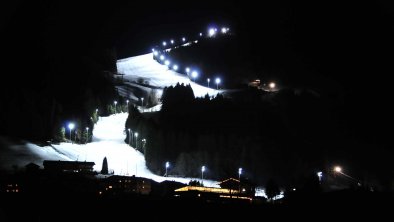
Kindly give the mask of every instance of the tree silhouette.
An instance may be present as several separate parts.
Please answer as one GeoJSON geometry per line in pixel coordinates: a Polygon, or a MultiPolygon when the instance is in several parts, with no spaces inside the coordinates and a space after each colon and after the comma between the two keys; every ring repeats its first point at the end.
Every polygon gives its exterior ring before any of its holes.
{"type": "Polygon", "coordinates": [[[278,186],[276,182],[272,179],[269,179],[267,183],[265,188],[265,192],[269,200],[270,199],[271,199],[280,194],[280,191],[278,186]]]}
{"type": "Polygon", "coordinates": [[[104,157],[102,167],[101,173],[104,174],[108,174],[108,166],[107,159],[108,158],[104,157]]]}

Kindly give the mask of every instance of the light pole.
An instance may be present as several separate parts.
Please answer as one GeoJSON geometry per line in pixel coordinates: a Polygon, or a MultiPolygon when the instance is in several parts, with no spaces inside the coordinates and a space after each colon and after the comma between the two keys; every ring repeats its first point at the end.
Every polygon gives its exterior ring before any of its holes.
{"type": "Polygon", "coordinates": [[[127,112],[129,109],[129,100],[127,98],[126,102],[127,106],[127,112]]]}
{"type": "Polygon", "coordinates": [[[72,143],[72,136],[71,138],[72,133],[71,135],[73,129],[74,129],[75,126],[74,123],[69,123],[68,126],[70,134],[70,140],[72,143]]]}
{"type": "Polygon", "coordinates": [[[202,176],[201,186],[202,184],[203,186],[203,175],[205,170],[205,166],[202,166],[201,170],[202,176]]]}
{"type": "Polygon", "coordinates": [[[98,109],[97,107],[95,111],[96,117],[95,116],[96,119],[96,123],[99,119],[98,113],[98,109]]]}
{"type": "Polygon", "coordinates": [[[242,168],[239,168],[238,172],[239,176],[239,195],[241,191],[240,184],[241,186],[241,180],[240,180],[242,172],[242,168]]]}
{"type": "Polygon", "coordinates": [[[207,78],[208,87],[209,89],[210,78],[207,78]]]}
{"type": "Polygon", "coordinates": [[[191,74],[193,79],[194,79],[194,83],[198,75],[197,71],[193,71],[191,74]]]}
{"type": "Polygon", "coordinates": [[[275,90],[276,84],[274,82],[270,82],[272,83],[269,83],[269,87],[271,91],[275,90]]]}
{"type": "Polygon", "coordinates": [[[137,150],[138,148],[138,132],[137,132],[134,134],[135,138],[135,144],[137,150]]]}
{"type": "Polygon", "coordinates": [[[342,168],[340,166],[336,166],[335,168],[334,166],[334,172],[338,173],[352,180],[354,181],[352,182],[356,182],[358,186],[361,186],[361,182],[355,178],[352,177],[342,172],[342,168]]]}
{"type": "Polygon", "coordinates": [[[319,179],[319,184],[321,184],[322,176],[322,172],[320,171],[316,173],[318,174],[317,175],[319,179]]]}
{"type": "Polygon", "coordinates": [[[128,128],[129,136],[129,140],[128,143],[129,141],[129,146],[131,146],[131,130],[132,129],[128,128]]]}
{"type": "Polygon", "coordinates": [[[89,127],[86,127],[86,144],[88,142],[89,134],[89,127]]]}
{"type": "Polygon", "coordinates": [[[114,101],[115,111],[115,115],[117,113],[116,104],[117,106],[117,101],[114,101]]]}
{"type": "Polygon", "coordinates": [[[143,113],[144,111],[144,109],[143,106],[144,108],[143,104],[144,98],[141,98],[142,106],[141,107],[143,113]]]}
{"type": "Polygon", "coordinates": [[[187,74],[189,77],[190,68],[188,67],[187,66],[185,70],[187,74]]]}
{"type": "Polygon", "coordinates": [[[217,87],[217,91],[218,89],[218,85],[219,85],[221,81],[220,78],[216,78],[215,83],[216,81],[217,87]]]}
{"type": "Polygon", "coordinates": [[[145,154],[146,139],[144,137],[142,140],[142,147],[141,148],[145,154]]]}
{"type": "Polygon", "coordinates": [[[168,174],[168,169],[170,165],[168,161],[167,161],[165,165],[166,170],[165,173],[165,177],[168,177],[168,175],[167,172],[168,174]]]}

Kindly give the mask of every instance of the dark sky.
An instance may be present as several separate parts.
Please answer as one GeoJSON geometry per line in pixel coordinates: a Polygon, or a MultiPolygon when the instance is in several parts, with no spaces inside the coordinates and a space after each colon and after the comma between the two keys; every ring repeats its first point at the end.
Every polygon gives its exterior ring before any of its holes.
{"type": "Polygon", "coordinates": [[[116,47],[119,58],[145,53],[149,51],[151,46],[174,36],[195,34],[206,29],[209,24],[227,24],[234,29],[247,48],[246,51],[255,58],[255,62],[263,62],[267,59],[280,63],[292,62],[298,64],[297,72],[308,72],[314,81],[331,81],[344,96],[345,110],[350,122],[364,134],[372,136],[376,141],[389,139],[389,132],[383,128],[392,124],[391,93],[391,85],[390,76],[393,72],[394,30],[394,13],[393,4],[383,2],[363,3],[324,2],[290,3],[279,1],[253,3],[227,1],[223,3],[215,3],[211,1],[177,1],[169,3],[165,1],[158,2],[144,1],[136,3],[135,1],[93,1],[89,3],[77,1],[14,1],[2,4],[0,26],[2,39],[1,46],[6,69],[11,71],[12,75],[26,74],[27,67],[37,68],[33,72],[47,66],[47,58],[60,55],[67,57],[76,53],[86,54],[103,47],[116,47]],[[20,67],[22,73],[15,72],[15,66],[19,66],[22,59],[26,67],[20,67]]]}

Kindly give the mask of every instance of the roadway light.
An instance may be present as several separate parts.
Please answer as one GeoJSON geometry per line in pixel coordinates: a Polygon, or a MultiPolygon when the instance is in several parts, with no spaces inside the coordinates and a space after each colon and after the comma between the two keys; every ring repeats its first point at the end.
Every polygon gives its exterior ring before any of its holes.
{"type": "Polygon", "coordinates": [[[217,91],[218,89],[218,85],[219,85],[221,81],[220,78],[216,78],[215,83],[216,81],[217,87],[217,91]]]}
{"type": "Polygon", "coordinates": [[[191,74],[193,79],[194,79],[194,83],[195,81],[195,80],[198,76],[198,72],[197,71],[193,71],[191,74]]]}
{"type": "Polygon", "coordinates": [[[70,140],[72,143],[72,139],[71,135],[73,128],[74,130],[75,124],[73,123],[69,123],[68,126],[70,134],[70,140]]]}
{"type": "Polygon", "coordinates": [[[164,55],[160,55],[160,60],[162,60],[162,62],[165,58],[165,56],[164,55]]]}
{"type": "Polygon", "coordinates": [[[178,70],[178,66],[176,65],[177,64],[173,65],[173,70],[177,71],[178,70]]]}
{"type": "Polygon", "coordinates": [[[168,177],[168,174],[167,174],[169,166],[170,166],[170,163],[167,161],[165,165],[166,172],[165,173],[165,177],[168,177]]]}

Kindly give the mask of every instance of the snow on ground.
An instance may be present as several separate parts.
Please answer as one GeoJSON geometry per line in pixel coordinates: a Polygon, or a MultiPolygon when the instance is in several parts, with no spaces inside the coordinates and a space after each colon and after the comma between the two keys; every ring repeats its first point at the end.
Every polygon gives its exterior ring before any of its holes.
{"type": "MultiPolygon", "coordinates": [[[[139,177],[144,177],[152,179],[158,182],[166,180],[170,180],[187,183],[191,180],[200,180],[200,178],[187,178],[165,177],[156,175],[147,169],[143,154],[128,145],[124,142],[125,136],[124,128],[128,113],[122,113],[106,117],[101,117],[94,129],[93,134],[93,142],[81,145],[77,144],[63,143],[56,145],[42,147],[32,144],[25,144],[15,145],[7,144],[8,148],[6,152],[2,151],[0,159],[3,166],[7,165],[9,170],[13,164],[22,167],[31,162],[35,163],[42,166],[43,160],[48,160],[89,161],[95,162],[94,171],[100,171],[104,157],[107,157],[108,165],[108,169],[113,170],[116,175],[135,175],[139,177]]],[[[218,187],[217,181],[208,180],[204,180],[204,185],[218,187]]]]}
{"type": "Polygon", "coordinates": [[[203,97],[208,93],[211,97],[222,91],[209,88],[200,85],[193,82],[186,76],[169,69],[167,66],[160,64],[153,59],[153,53],[142,55],[128,58],[117,61],[117,67],[118,73],[122,74],[126,84],[127,82],[136,83],[139,79],[143,79],[146,84],[154,87],[161,88],[178,84],[176,83],[190,84],[193,90],[196,97],[203,97]]]}

